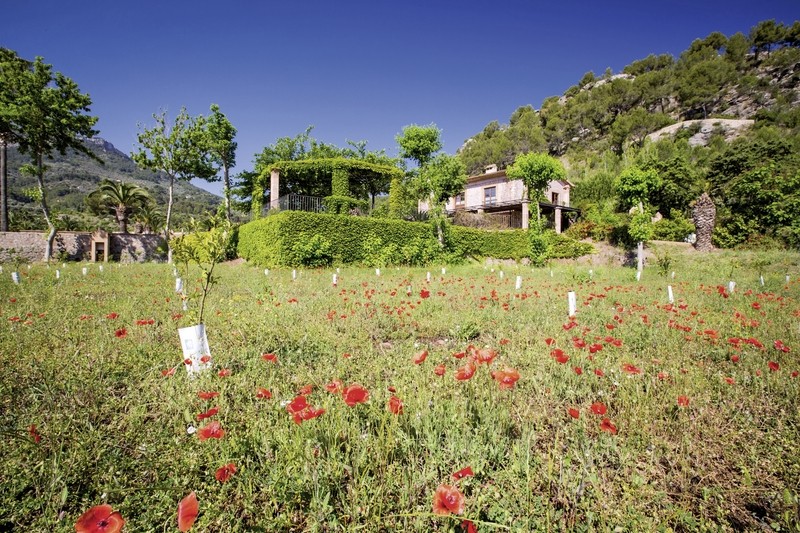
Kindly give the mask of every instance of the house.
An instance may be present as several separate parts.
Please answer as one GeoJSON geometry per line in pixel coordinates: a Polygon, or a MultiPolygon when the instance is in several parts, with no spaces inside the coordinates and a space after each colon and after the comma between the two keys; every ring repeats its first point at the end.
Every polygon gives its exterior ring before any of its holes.
{"type": "MultiPolygon", "coordinates": [[[[507,226],[527,229],[529,225],[529,210],[535,216],[535,206],[531,206],[522,180],[508,180],[505,170],[498,170],[497,165],[488,165],[482,174],[468,177],[465,192],[449,199],[446,205],[447,213],[452,215],[460,211],[485,214],[505,218],[507,226]],[[523,209],[524,205],[530,209],[523,209]]],[[[554,229],[558,233],[565,229],[569,221],[568,213],[580,213],[577,209],[570,207],[570,190],[573,184],[566,180],[555,180],[550,182],[544,196],[549,201],[540,201],[539,206],[543,216],[552,222],[554,229]]],[[[428,211],[427,202],[420,202],[419,211],[428,211]]]]}

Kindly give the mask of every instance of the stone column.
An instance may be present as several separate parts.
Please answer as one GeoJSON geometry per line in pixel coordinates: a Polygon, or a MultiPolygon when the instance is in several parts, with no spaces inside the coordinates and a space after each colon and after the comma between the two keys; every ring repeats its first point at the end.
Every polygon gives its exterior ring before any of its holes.
{"type": "Polygon", "coordinates": [[[277,169],[272,169],[270,177],[270,201],[269,205],[270,209],[275,209],[279,207],[279,191],[280,171],[277,169]]]}
{"type": "Polygon", "coordinates": [[[522,200],[522,229],[529,229],[529,206],[530,200],[526,198],[522,200]]]}
{"type": "Polygon", "coordinates": [[[559,234],[562,232],[562,212],[561,207],[557,206],[555,208],[555,221],[554,219],[556,233],[559,234]]]}

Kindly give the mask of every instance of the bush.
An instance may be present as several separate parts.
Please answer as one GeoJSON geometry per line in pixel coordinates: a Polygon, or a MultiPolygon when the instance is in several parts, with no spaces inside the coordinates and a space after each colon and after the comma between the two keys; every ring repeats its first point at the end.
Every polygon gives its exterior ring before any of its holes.
{"type": "MultiPolygon", "coordinates": [[[[294,211],[285,211],[251,222],[239,228],[238,255],[259,265],[268,266],[297,264],[295,245],[299,240],[316,235],[322,236],[329,242],[332,261],[338,263],[363,263],[386,259],[367,254],[370,247],[364,245],[373,236],[380,239],[381,246],[399,251],[393,254],[391,261],[414,265],[423,265],[441,259],[451,261],[465,257],[487,257],[518,260],[529,255],[529,245],[526,231],[521,230],[499,231],[487,231],[470,228],[452,227],[448,228],[448,240],[451,246],[450,250],[441,250],[430,224],[368,217],[355,217],[294,211]]],[[[377,241],[373,239],[372,249],[377,241]]]]}
{"type": "Polygon", "coordinates": [[[547,259],[571,259],[595,253],[595,249],[592,244],[578,241],[571,238],[563,234],[557,234],[554,232],[546,232],[544,236],[547,243],[547,259]]]}
{"type": "Polygon", "coordinates": [[[360,213],[366,213],[368,208],[368,203],[364,200],[360,200],[345,196],[341,196],[331,195],[323,198],[323,205],[327,213],[334,214],[348,214],[357,209],[360,213]]]}
{"type": "Polygon", "coordinates": [[[290,266],[306,266],[314,268],[328,266],[332,263],[333,259],[331,242],[320,234],[308,235],[310,234],[301,234],[300,239],[295,242],[292,247],[290,261],[290,266]]]}
{"type": "Polygon", "coordinates": [[[691,221],[678,211],[672,209],[669,219],[662,219],[654,223],[652,237],[655,240],[683,242],[689,235],[695,231],[695,227],[691,221]]]}

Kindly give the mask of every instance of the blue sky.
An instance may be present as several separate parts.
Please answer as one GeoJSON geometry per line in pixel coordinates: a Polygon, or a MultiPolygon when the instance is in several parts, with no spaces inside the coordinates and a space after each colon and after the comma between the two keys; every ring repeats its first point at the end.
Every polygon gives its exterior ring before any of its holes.
{"type": "MultiPolygon", "coordinates": [[[[236,172],[251,168],[254,154],[281,136],[293,136],[314,124],[314,137],[342,147],[349,140],[368,140],[368,148],[396,155],[395,137],[405,124],[436,124],[443,130],[444,150],[450,154],[493,119],[504,123],[518,106],[530,104],[538,108],[546,97],[561,94],[589,70],[601,75],[608,66],[616,73],[630,62],[656,52],[677,55],[693,41],[714,31],[747,33],[759,20],[772,19],[789,24],[800,17],[798,0],[750,1],[737,0],[561,2],[511,0],[477,1],[405,0],[399,3],[380,0],[240,1],[95,1],[35,0],[4,5],[0,44],[27,58],[41,56],[91,95],[100,135],[124,152],[131,153],[139,126],[153,125],[152,114],[164,108],[172,117],[185,105],[191,115],[206,114],[211,103],[217,103],[239,131],[236,172]]],[[[218,183],[202,186],[219,193],[218,183]]]]}

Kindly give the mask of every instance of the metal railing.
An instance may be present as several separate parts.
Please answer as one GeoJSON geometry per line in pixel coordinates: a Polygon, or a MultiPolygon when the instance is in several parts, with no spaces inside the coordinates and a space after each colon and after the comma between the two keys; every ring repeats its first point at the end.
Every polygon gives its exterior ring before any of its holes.
{"type": "MultiPolygon", "coordinates": [[[[289,194],[279,197],[277,204],[277,210],[283,210],[317,212],[324,212],[323,198],[319,197],[293,194],[289,194]]],[[[262,211],[262,215],[266,214],[273,207],[267,203],[262,211]]]]}

